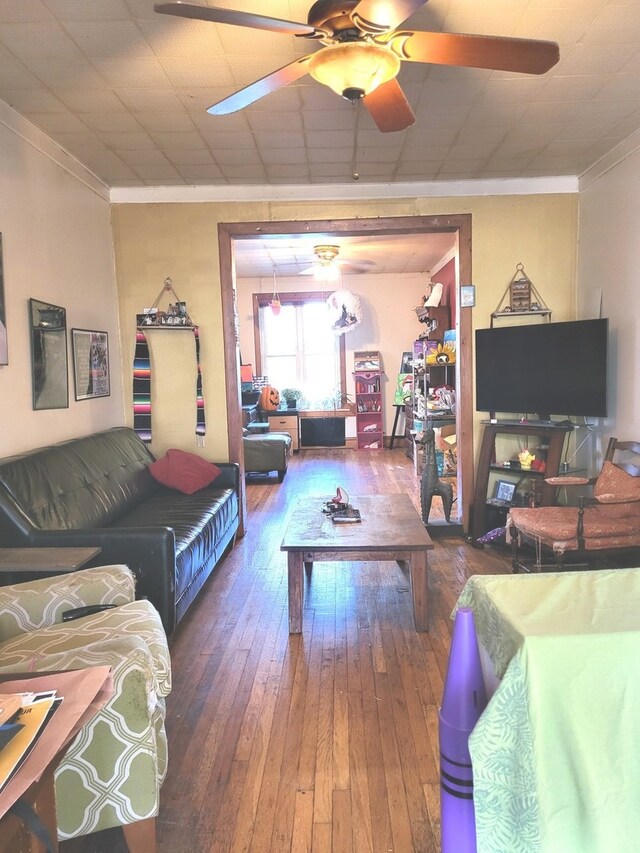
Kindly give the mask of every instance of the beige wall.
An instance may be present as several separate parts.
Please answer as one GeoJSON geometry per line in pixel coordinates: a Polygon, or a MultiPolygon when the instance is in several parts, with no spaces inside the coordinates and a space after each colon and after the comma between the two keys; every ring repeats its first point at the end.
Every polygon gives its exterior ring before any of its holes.
{"type": "MultiPolygon", "coordinates": [[[[491,314],[513,276],[519,261],[558,321],[575,317],[577,195],[549,195],[352,202],[205,203],[181,204],[124,204],[112,206],[119,308],[123,338],[125,399],[131,387],[131,366],[134,348],[135,314],[154,302],[165,276],[172,276],[176,290],[201,328],[203,376],[208,425],[205,454],[210,458],[226,459],[227,442],[217,228],[218,222],[259,221],[472,213],[473,279],[477,292],[477,306],[473,311],[474,325],[486,328],[491,314]]],[[[191,380],[191,362],[187,359],[154,375],[154,452],[160,452],[172,445],[192,450],[195,446],[193,435],[195,387],[191,380]]],[[[156,332],[152,348],[170,365],[175,344],[171,332],[156,332]]]]}
{"type": "Polygon", "coordinates": [[[612,434],[621,440],[637,440],[640,433],[640,370],[640,335],[638,318],[640,257],[640,242],[638,238],[640,219],[640,151],[637,150],[587,185],[580,193],[580,247],[579,254],[580,290],[579,314],[584,318],[596,317],[596,306],[602,301],[602,317],[609,318],[608,417],[598,425],[600,450],[612,434]]]}
{"type": "Polygon", "coordinates": [[[0,366],[0,458],[28,449],[122,424],[124,416],[122,398],[119,340],[109,201],[51,159],[47,151],[47,139],[40,139],[31,125],[0,102],[0,226],[4,247],[4,280],[9,356],[9,366],[0,366]],[[66,308],[68,331],[73,327],[108,331],[111,352],[111,397],[74,402],[71,348],[69,341],[69,408],[39,411],[32,409],[31,363],[28,308],[29,297],[49,302],[66,308]],[[27,141],[31,132],[44,151],[27,141]]]}

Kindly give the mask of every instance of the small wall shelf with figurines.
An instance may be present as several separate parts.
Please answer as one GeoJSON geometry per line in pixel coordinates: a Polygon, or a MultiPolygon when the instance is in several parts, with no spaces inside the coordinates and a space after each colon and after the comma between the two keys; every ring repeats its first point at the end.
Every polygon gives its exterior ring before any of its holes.
{"type": "Polygon", "coordinates": [[[354,370],[353,374],[355,391],[355,405],[357,448],[361,450],[372,450],[383,449],[383,409],[381,380],[382,374],[380,352],[355,352],[354,357],[354,370]]]}
{"type": "Polygon", "coordinates": [[[172,279],[167,277],[159,294],[151,307],[136,315],[136,326],[140,329],[158,328],[169,329],[194,329],[195,325],[189,316],[186,306],[186,302],[180,300],[173,287],[172,279]],[[166,310],[160,310],[158,306],[162,297],[167,293],[172,294],[175,299],[175,303],[170,303],[166,310]]]}
{"type": "Polygon", "coordinates": [[[552,311],[547,307],[531,281],[526,274],[522,263],[518,263],[513,277],[502,296],[498,305],[491,315],[491,327],[493,328],[494,320],[502,317],[527,316],[540,316],[546,318],[550,323],[552,311]]]}

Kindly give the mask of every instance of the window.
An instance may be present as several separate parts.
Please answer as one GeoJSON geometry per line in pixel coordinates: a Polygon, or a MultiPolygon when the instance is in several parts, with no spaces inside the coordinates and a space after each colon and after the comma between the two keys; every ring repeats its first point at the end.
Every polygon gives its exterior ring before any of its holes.
{"type": "Polygon", "coordinates": [[[325,408],[329,405],[340,405],[340,396],[345,393],[344,336],[335,334],[331,328],[325,293],[280,293],[282,308],[276,316],[269,306],[270,297],[254,293],[254,317],[257,321],[256,346],[256,365],[259,373],[268,377],[270,384],[281,390],[287,387],[297,387],[303,392],[306,408],[325,408]]]}

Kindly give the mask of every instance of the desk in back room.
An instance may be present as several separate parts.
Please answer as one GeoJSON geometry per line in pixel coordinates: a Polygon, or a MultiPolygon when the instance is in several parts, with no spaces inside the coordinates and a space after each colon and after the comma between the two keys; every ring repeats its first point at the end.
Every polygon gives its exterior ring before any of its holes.
{"type": "Polygon", "coordinates": [[[478,636],[501,682],[468,740],[473,767],[478,853],[616,853],[640,848],[640,568],[597,571],[549,573],[539,575],[473,576],[466,584],[457,605],[473,608],[478,636]]]}

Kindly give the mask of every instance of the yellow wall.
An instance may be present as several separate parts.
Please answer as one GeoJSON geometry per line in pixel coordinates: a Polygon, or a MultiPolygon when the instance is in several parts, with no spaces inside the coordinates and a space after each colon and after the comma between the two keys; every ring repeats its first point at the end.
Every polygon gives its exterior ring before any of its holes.
{"type": "MultiPolygon", "coordinates": [[[[227,459],[227,439],[217,226],[219,222],[333,219],[365,217],[472,213],[472,269],[478,305],[473,310],[474,326],[485,327],[514,274],[517,262],[522,262],[530,279],[552,312],[554,322],[576,317],[577,194],[424,199],[357,202],[290,202],[147,204],[113,205],[114,243],[122,341],[125,398],[130,393],[136,314],[154,302],[166,276],[172,277],[178,296],[187,302],[189,313],[201,328],[203,378],[207,417],[206,455],[213,459],[227,459]]],[[[195,449],[195,370],[191,351],[184,342],[186,333],[152,332],[154,453],[162,453],[170,446],[195,449]]],[[[127,420],[132,423],[131,408],[127,420]]]]}

